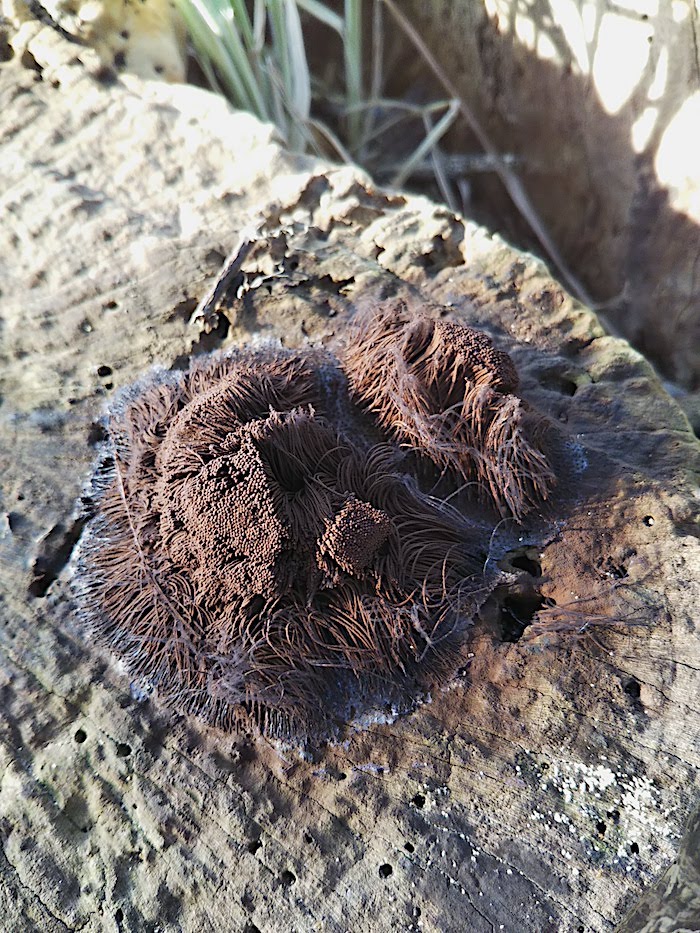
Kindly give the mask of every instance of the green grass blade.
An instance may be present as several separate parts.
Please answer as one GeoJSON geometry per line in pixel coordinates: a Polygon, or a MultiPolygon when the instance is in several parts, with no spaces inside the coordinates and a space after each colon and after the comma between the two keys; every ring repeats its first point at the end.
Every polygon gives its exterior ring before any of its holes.
{"type": "Polygon", "coordinates": [[[294,0],[267,0],[273,41],[272,58],[277,66],[278,78],[276,82],[276,90],[285,111],[286,137],[292,149],[303,149],[305,138],[299,126],[309,119],[311,102],[311,83],[299,13],[294,0]]]}
{"type": "Polygon", "coordinates": [[[336,32],[342,37],[344,30],[344,25],[342,17],[330,9],[323,3],[318,0],[296,0],[296,5],[301,9],[308,13],[321,22],[328,26],[336,32]]]}
{"type": "MultiPolygon", "coordinates": [[[[229,51],[232,64],[246,89],[251,105],[249,109],[264,120],[269,120],[270,116],[266,101],[261,91],[259,77],[255,72],[248,57],[244,44],[236,27],[234,10],[229,5],[222,10],[223,40],[229,51]]],[[[204,0],[210,4],[213,0],[204,0]]]]}
{"type": "Polygon", "coordinates": [[[222,28],[215,11],[210,10],[207,3],[196,0],[177,0],[179,8],[201,61],[209,63],[204,71],[216,69],[219,77],[218,83],[223,84],[230,99],[234,105],[243,109],[253,109],[253,103],[237,69],[232,62],[230,52],[222,37],[222,28]]]}
{"type": "Polygon", "coordinates": [[[349,109],[348,118],[348,140],[352,150],[356,151],[359,146],[363,120],[362,114],[355,109],[363,100],[362,61],[362,0],[345,0],[344,9],[345,13],[344,28],[344,52],[346,91],[346,102],[349,109]]]}
{"type": "Polygon", "coordinates": [[[452,100],[447,111],[436,124],[410,156],[406,159],[402,167],[392,180],[392,184],[397,187],[401,187],[410,176],[416,166],[420,164],[431,151],[439,140],[453,124],[459,112],[459,101],[452,100]]]}
{"type": "Polygon", "coordinates": [[[261,57],[264,48],[267,23],[267,4],[266,0],[254,0],[253,15],[253,53],[261,57]]]}
{"type": "Polygon", "coordinates": [[[283,86],[287,88],[291,87],[291,71],[287,45],[286,25],[283,6],[285,0],[267,0],[267,4],[272,36],[272,46],[273,54],[279,70],[283,86]]]}
{"type": "Polygon", "coordinates": [[[247,51],[250,52],[255,48],[255,39],[252,24],[244,0],[228,0],[234,16],[234,23],[240,34],[243,43],[247,51]]]}
{"type": "Polygon", "coordinates": [[[290,96],[297,118],[307,121],[310,114],[311,102],[311,81],[300,17],[294,0],[285,0],[285,13],[287,29],[287,48],[292,78],[292,92],[290,96]]]}
{"type": "MultiPolygon", "coordinates": [[[[448,179],[443,156],[436,142],[431,149],[430,156],[433,172],[433,174],[443,199],[448,206],[454,213],[458,213],[458,206],[448,179]]],[[[432,131],[433,125],[429,114],[424,114],[423,120],[425,129],[428,136],[432,131]]]]}
{"type": "MultiPolygon", "coordinates": [[[[384,84],[383,72],[384,56],[384,38],[383,9],[381,0],[373,0],[371,42],[371,64],[369,98],[372,99],[379,98],[384,84]]],[[[369,108],[364,121],[362,145],[362,152],[365,152],[368,136],[372,131],[378,116],[377,111],[373,108],[369,108]]]]}

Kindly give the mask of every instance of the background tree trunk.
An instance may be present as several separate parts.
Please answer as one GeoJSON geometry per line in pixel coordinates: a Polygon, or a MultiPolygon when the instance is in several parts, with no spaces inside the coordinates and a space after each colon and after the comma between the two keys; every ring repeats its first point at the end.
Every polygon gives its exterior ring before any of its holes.
{"type": "MultiPolygon", "coordinates": [[[[663,375],[696,392],[700,386],[700,278],[700,164],[697,128],[700,116],[699,8],[692,2],[618,4],[603,0],[581,5],[549,1],[523,5],[507,0],[445,0],[425,3],[401,4],[500,152],[516,156],[515,172],[521,177],[535,207],[569,266],[596,301],[605,303],[605,319],[653,361],[663,375]]],[[[531,242],[532,235],[514,209],[501,184],[492,176],[471,176],[475,203],[517,240],[531,242]]],[[[451,145],[458,151],[475,151],[474,139],[465,130],[451,145]]],[[[416,68],[426,70],[413,51],[407,82],[414,80],[416,68]]]]}

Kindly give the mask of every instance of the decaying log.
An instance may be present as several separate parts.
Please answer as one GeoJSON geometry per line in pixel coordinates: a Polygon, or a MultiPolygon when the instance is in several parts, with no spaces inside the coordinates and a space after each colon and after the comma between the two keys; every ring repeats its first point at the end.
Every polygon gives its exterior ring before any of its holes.
{"type": "MultiPolygon", "coordinates": [[[[610,931],[679,857],[685,824],[697,801],[700,752],[697,499],[698,441],[645,360],[623,341],[607,336],[594,315],[569,297],[538,261],[426,200],[376,190],[360,172],[286,154],[269,129],[203,90],[115,78],[43,27],[0,68],[3,186],[0,237],[2,340],[2,600],[0,604],[0,915],[7,930],[464,931],[610,931]],[[131,687],[120,665],[90,644],[77,622],[70,588],[71,556],[90,509],[83,490],[103,429],[98,421],[105,399],[154,365],[183,369],[193,354],[268,338],[288,346],[331,346],[358,306],[387,295],[444,306],[454,319],[484,330],[516,360],[522,396],[559,425],[581,452],[580,472],[558,480],[569,487],[569,507],[544,529],[526,521],[511,541],[494,526],[489,554],[522,585],[477,619],[466,667],[408,716],[374,711],[339,744],[302,754],[250,736],[232,737],[166,710],[131,687]],[[267,234],[241,264],[245,280],[220,308],[211,330],[189,320],[243,230],[261,217],[267,234]]],[[[698,888],[690,868],[673,908],[689,928],[698,918],[698,888]]]]}

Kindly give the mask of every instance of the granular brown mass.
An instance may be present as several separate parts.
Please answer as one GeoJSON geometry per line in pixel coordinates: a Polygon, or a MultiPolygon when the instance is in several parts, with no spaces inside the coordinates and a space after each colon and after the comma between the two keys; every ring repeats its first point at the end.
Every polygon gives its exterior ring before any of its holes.
{"type": "Polygon", "coordinates": [[[454,322],[438,319],[419,318],[412,322],[407,361],[416,367],[416,376],[427,385],[433,387],[436,402],[444,409],[462,401],[463,386],[466,381],[479,386],[487,386],[504,394],[515,393],[519,384],[519,378],[513,362],[507,353],[494,347],[489,337],[484,333],[454,322]]]}
{"type": "MultiPolygon", "coordinates": [[[[176,525],[186,530],[186,538],[190,548],[187,564],[192,568],[198,591],[206,595],[219,580],[224,580],[230,597],[242,597],[247,594],[262,595],[276,592],[277,582],[276,567],[288,537],[283,520],[276,512],[269,485],[260,456],[248,438],[243,438],[238,449],[211,460],[183,482],[163,489],[161,496],[161,529],[176,525]]],[[[175,560],[183,554],[180,549],[170,549],[164,535],[164,546],[175,560]]]]}
{"type": "MultiPolygon", "coordinates": [[[[76,581],[82,612],[96,638],[124,659],[134,677],[151,683],[166,702],[229,729],[253,724],[270,735],[330,733],[355,709],[420,692],[458,665],[464,632],[498,580],[488,561],[483,527],[421,489],[405,468],[399,446],[370,440],[367,420],[351,404],[339,362],[329,354],[247,351],[198,362],[187,373],[162,376],[129,391],[109,416],[109,439],[94,481],[98,507],[81,544],[76,581]]],[[[479,333],[452,323],[422,318],[410,321],[394,310],[361,325],[359,341],[344,352],[344,363],[354,394],[392,438],[410,442],[438,463],[487,482],[488,470],[505,472],[493,497],[510,505],[546,494],[550,482],[543,454],[533,446],[523,460],[525,410],[514,392],[518,378],[510,358],[479,333]],[[527,482],[519,473],[521,459],[531,472],[527,482]],[[483,451],[498,434],[500,449],[483,451]]]]}
{"type": "Polygon", "coordinates": [[[359,575],[369,566],[379,550],[386,543],[391,531],[391,520],[385,513],[366,502],[360,502],[353,497],[348,500],[328,524],[319,545],[318,558],[320,565],[325,566],[327,558],[335,562],[339,568],[350,574],[359,575]]]}

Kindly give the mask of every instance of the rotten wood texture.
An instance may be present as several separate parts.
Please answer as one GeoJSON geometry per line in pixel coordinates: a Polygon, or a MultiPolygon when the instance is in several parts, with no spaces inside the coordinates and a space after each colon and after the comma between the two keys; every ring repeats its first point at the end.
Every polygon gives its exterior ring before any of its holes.
{"type": "Polygon", "coordinates": [[[194,325],[201,324],[207,331],[211,331],[217,322],[219,308],[229,293],[237,286],[236,293],[243,280],[242,266],[260,236],[258,231],[251,229],[242,232],[236,244],[224,261],[221,269],[209,290],[200,301],[192,315],[189,324],[194,325]]]}
{"type": "MultiPolygon", "coordinates": [[[[0,452],[4,502],[0,618],[0,915],[11,930],[354,931],[609,931],[665,871],[693,860],[680,854],[684,824],[698,799],[700,651],[698,641],[697,439],[645,360],[622,341],[607,336],[593,314],[570,299],[537,261],[426,200],[382,193],[355,170],[333,168],[281,152],[269,129],[200,89],[105,79],[88,50],[76,55],[51,30],[41,30],[0,69],[0,117],[4,169],[0,239],[3,338],[0,452]],[[234,739],[170,714],[132,690],[119,665],[94,649],[79,628],[70,595],[71,554],[91,504],[80,497],[102,432],[98,419],[105,398],[155,365],[181,368],[192,354],[261,338],[330,344],[356,306],[378,294],[439,302],[458,319],[487,330],[516,359],[526,396],[586,450],[578,497],[553,533],[524,526],[518,548],[505,554],[495,533],[491,555],[531,578],[545,605],[564,607],[583,634],[537,628],[533,605],[493,606],[475,626],[470,665],[409,716],[376,716],[341,744],[308,757],[249,738],[234,739]],[[241,268],[253,286],[208,335],[187,323],[250,216],[261,216],[273,227],[286,226],[284,276],[268,242],[252,248],[241,268]]],[[[689,869],[676,906],[697,919],[698,885],[689,869]]]]}

